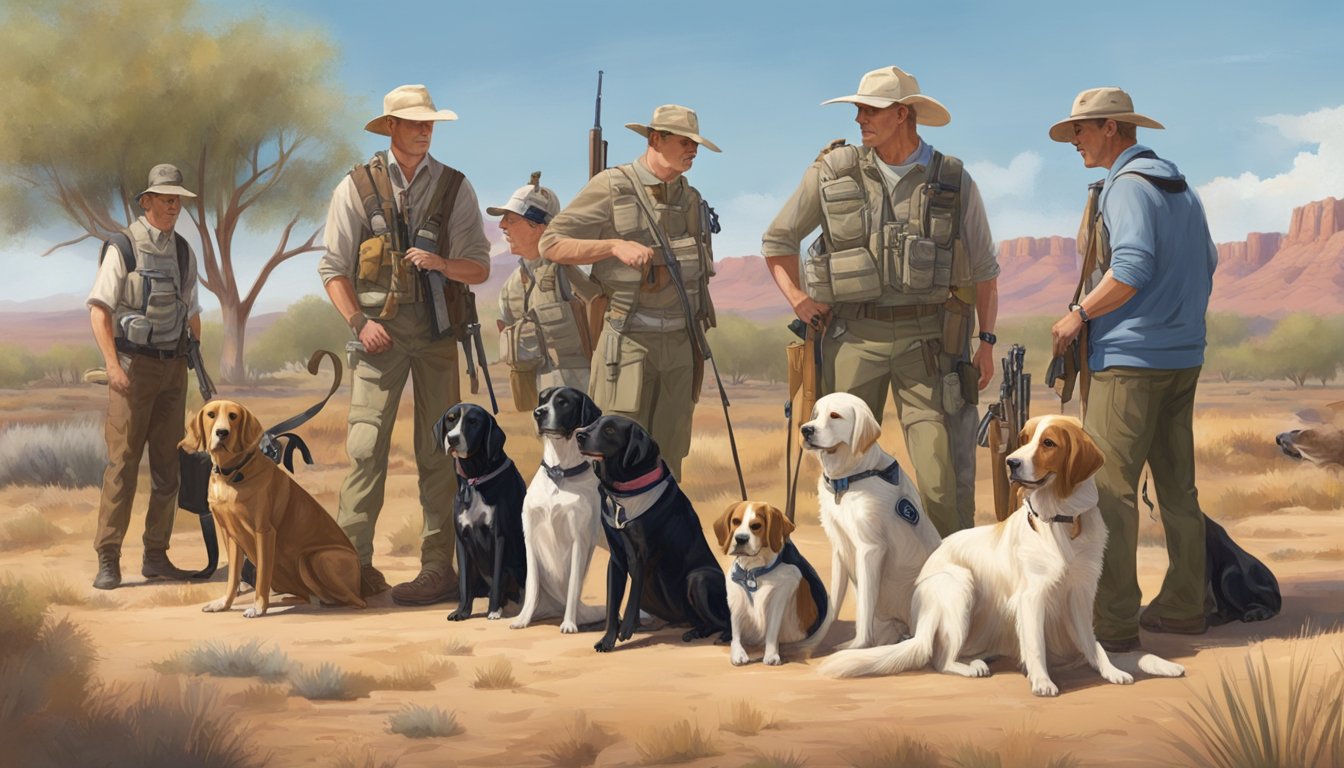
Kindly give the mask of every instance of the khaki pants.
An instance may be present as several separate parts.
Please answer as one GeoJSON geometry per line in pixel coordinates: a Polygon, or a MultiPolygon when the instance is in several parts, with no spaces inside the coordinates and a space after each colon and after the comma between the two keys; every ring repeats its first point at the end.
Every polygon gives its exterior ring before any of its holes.
{"type": "Polygon", "coordinates": [[[587,367],[580,368],[558,368],[538,376],[538,387],[543,390],[547,388],[561,386],[572,388],[584,392],[588,392],[591,370],[587,367]]]}
{"type": "Polygon", "coordinates": [[[419,497],[423,518],[421,554],[422,568],[450,575],[456,539],[451,517],[457,484],[453,461],[434,440],[433,425],[447,409],[460,401],[456,338],[432,341],[424,303],[402,305],[393,320],[381,321],[393,339],[392,348],[378,355],[358,353],[354,356],[347,450],[352,468],[340,491],[338,521],[356,549],[362,565],[372,564],[375,526],[383,504],[391,437],[399,402],[409,374],[412,382],[414,403],[413,442],[419,481],[419,497]]]}
{"type": "Polygon", "coordinates": [[[692,347],[685,332],[635,332],[619,334],[608,326],[603,329],[592,364],[590,396],[603,413],[628,416],[646,428],[658,444],[662,457],[675,477],[680,480],[682,460],[689,454],[694,403],[693,395],[694,361],[692,347]],[[619,361],[619,367],[608,366],[613,361],[619,361]]]}
{"type": "Polygon", "coordinates": [[[1099,639],[1125,640],[1137,637],[1141,595],[1136,572],[1138,528],[1137,485],[1145,461],[1150,466],[1165,533],[1169,564],[1160,592],[1151,602],[1163,618],[1179,620],[1203,617],[1207,577],[1203,514],[1198,503],[1195,476],[1192,423],[1194,399],[1200,368],[1165,370],[1112,367],[1092,375],[1084,425],[1106,457],[1097,477],[1100,511],[1109,533],[1095,605],[1095,630],[1099,639]]]}
{"type": "Polygon", "coordinates": [[[824,343],[823,392],[847,391],[863,400],[881,422],[888,388],[892,391],[925,510],[942,536],[973,525],[973,519],[964,520],[958,511],[956,501],[956,477],[950,455],[948,436],[941,399],[941,385],[936,359],[932,371],[926,362],[925,342],[941,338],[942,328],[939,316],[935,315],[894,320],[845,319],[846,329],[838,339],[828,333],[824,343]]]}
{"type": "Polygon", "coordinates": [[[162,360],[148,356],[122,353],[119,357],[130,381],[129,394],[123,395],[109,389],[109,404],[105,431],[108,459],[103,481],[94,545],[96,551],[119,555],[128,526],[135,495],[140,461],[148,445],[151,489],[143,539],[145,550],[166,550],[169,546],[177,503],[179,476],[177,446],[184,436],[187,367],[185,358],[162,360]]]}

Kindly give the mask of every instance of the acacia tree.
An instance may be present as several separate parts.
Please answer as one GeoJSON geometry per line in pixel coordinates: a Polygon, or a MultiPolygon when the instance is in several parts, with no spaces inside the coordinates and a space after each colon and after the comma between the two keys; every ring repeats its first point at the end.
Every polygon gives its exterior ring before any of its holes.
{"type": "Polygon", "coordinates": [[[73,236],[52,246],[43,256],[87,240],[101,240],[134,220],[141,213],[134,199],[152,165],[169,161],[183,170],[186,185],[200,196],[183,204],[200,237],[201,285],[218,298],[224,318],[220,378],[236,381],[242,379],[246,320],[270,274],[283,261],[321,248],[319,218],[326,195],[355,151],[344,140],[344,97],[331,78],[334,49],[323,35],[257,17],[212,19],[192,0],[131,0],[106,4],[64,0],[2,0],[0,90],[0,160],[0,204],[10,234],[58,221],[74,226],[73,236]],[[278,232],[276,245],[247,289],[240,286],[238,263],[254,255],[235,252],[235,237],[243,225],[253,230],[278,232]]]}

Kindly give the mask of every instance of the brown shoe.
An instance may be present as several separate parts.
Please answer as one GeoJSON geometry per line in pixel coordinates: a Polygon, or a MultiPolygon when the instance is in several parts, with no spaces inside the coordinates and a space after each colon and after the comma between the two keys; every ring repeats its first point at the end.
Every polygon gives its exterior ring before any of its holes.
{"type": "Polygon", "coordinates": [[[191,576],[191,572],[185,571],[176,567],[168,557],[166,550],[158,549],[154,550],[145,550],[142,562],[142,575],[147,578],[163,578],[173,580],[184,580],[191,576]]]}
{"type": "Polygon", "coordinates": [[[370,597],[388,590],[390,586],[381,572],[371,564],[361,566],[361,597],[370,597]]]}
{"type": "Polygon", "coordinates": [[[121,574],[119,564],[119,554],[100,552],[98,556],[99,562],[99,570],[93,583],[93,587],[102,590],[110,590],[119,587],[121,583],[121,574]]]}
{"type": "Polygon", "coordinates": [[[425,605],[458,600],[459,592],[456,574],[443,575],[433,570],[422,570],[414,580],[393,587],[391,593],[393,602],[400,605],[425,605]]]}
{"type": "Polygon", "coordinates": [[[1204,634],[1208,628],[1207,619],[1203,616],[1187,619],[1171,619],[1160,616],[1157,609],[1151,605],[1141,613],[1139,620],[1140,626],[1149,632],[1197,635],[1204,634]]]}

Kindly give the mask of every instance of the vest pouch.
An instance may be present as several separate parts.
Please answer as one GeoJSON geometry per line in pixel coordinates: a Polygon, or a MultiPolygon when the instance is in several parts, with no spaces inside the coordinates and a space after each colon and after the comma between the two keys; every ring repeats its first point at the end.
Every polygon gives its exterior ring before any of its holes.
{"type": "Polygon", "coordinates": [[[628,237],[644,230],[641,220],[641,214],[638,204],[632,196],[613,198],[612,205],[612,223],[615,230],[623,236],[628,237]]]}
{"type": "Polygon", "coordinates": [[[826,232],[833,247],[838,250],[852,247],[864,241],[867,229],[864,189],[852,178],[846,176],[823,182],[820,187],[822,209],[826,227],[826,232]]]}
{"type": "Polygon", "coordinates": [[[176,340],[180,334],[179,321],[177,284],[173,276],[165,272],[154,270],[143,270],[139,272],[142,279],[143,312],[151,327],[150,338],[152,342],[160,342],[176,340]]]}
{"type": "Polygon", "coordinates": [[[534,306],[531,310],[547,348],[555,352],[560,359],[552,361],[563,367],[563,362],[577,358],[588,358],[588,353],[580,329],[579,321],[570,302],[563,301],[534,306]]]}
{"type": "Polygon", "coordinates": [[[878,298],[882,293],[882,287],[876,263],[868,248],[860,247],[843,250],[830,255],[830,282],[834,301],[838,303],[860,303],[878,298]]]}
{"type": "Polygon", "coordinates": [[[704,271],[698,241],[693,237],[682,237],[673,239],[669,243],[673,256],[677,260],[682,278],[688,293],[698,292],[699,283],[704,275],[704,271]]]}
{"type": "Polygon", "coordinates": [[[822,238],[818,237],[800,257],[799,271],[803,289],[807,295],[815,301],[825,304],[835,303],[835,296],[831,289],[830,255],[825,250],[822,238]]]}
{"type": "Polygon", "coordinates": [[[134,344],[143,346],[148,345],[151,333],[151,325],[147,317],[141,314],[127,314],[120,318],[122,337],[134,344]]]}
{"type": "Polygon", "coordinates": [[[499,343],[500,360],[515,370],[537,370],[543,362],[544,350],[537,323],[529,317],[525,317],[507,327],[500,332],[499,343]]]}
{"type": "Polygon", "coordinates": [[[359,249],[357,278],[363,281],[376,281],[379,277],[379,271],[382,266],[384,251],[389,248],[388,235],[384,235],[368,238],[360,244],[359,249]]]}
{"type": "Polygon", "coordinates": [[[963,396],[961,378],[957,371],[941,375],[941,404],[945,414],[956,414],[967,404],[963,396]]]}
{"type": "MultiPolygon", "coordinates": [[[[935,273],[938,257],[937,248],[932,240],[914,235],[906,235],[903,239],[901,250],[901,282],[905,291],[923,291],[931,289],[935,283],[935,273]]],[[[950,268],[950,257],[947,264],[950,268]]]]}

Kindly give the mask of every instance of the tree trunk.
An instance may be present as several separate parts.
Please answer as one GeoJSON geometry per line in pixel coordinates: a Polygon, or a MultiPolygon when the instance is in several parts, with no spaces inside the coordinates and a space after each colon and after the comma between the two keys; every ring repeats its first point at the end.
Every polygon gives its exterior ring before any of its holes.
{"type": "Polygon", "coordinates": [[[219,365],[221,381],[237,384],[244,382],[246,378],[246,369],[244,365],[243,354],[248,314],[241,306],[237,298],[225,295],[218,295],[223,317],[222,327],[223,335],[219,365]]]}

